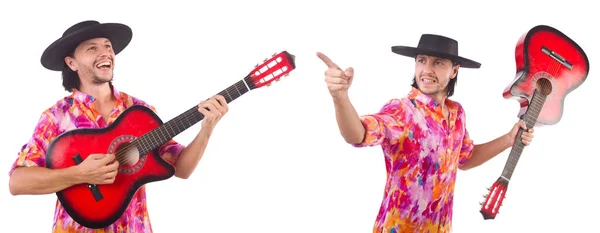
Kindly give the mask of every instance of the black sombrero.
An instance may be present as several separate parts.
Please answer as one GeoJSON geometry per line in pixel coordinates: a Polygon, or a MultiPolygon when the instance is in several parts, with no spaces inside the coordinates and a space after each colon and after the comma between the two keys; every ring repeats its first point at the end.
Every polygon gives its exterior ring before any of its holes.
{"type": "Polygon", "coordinates": [[[62,71],[64,64],[64,58],[78,46],[83,41],[99,37],[108,38],[111,42],[115,54],[119,53],[128,45],[132,38],[132,29],[126,25],[115,23],[107,23],[101,24],[96,21],[83,21],[72,26],[65,31],[62,36],[46,48],[41,57],[41,62],[44,67],[51,70],[62,71]]]}
{"type": "Polygon", "coordinates": [[[391,48],[394,53],[405,56],[411,57],[415,57],[419,54],[423,54],[435,56],[449,59],[459,63],[461,67],[470,68],[480,68],[481,64],[475,61],[462,57],[458,55],[458,43],[456,40],[446,37],[438,35],[430,34],[423,34],[420,39],[417,47],[403,46],[392,46],[391,48]]]}

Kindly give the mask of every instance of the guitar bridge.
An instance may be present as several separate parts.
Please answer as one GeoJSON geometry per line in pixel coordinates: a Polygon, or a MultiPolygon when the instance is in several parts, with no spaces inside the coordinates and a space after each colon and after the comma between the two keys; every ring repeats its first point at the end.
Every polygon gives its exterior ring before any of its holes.
{"type": "Polygon", "coordinates": [[[557,61],[567,68],[567,69],[572,70],[573,66],[573,65],[560,55],[557,53],[549,49],[544,46],[542,46],[541,50],[543,52],[557,61]]]}

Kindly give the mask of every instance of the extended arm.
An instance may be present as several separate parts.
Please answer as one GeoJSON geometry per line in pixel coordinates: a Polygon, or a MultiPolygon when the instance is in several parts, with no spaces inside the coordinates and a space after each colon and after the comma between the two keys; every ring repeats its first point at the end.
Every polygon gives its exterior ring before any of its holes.
{"type": "Polygon", "coordinates": [[[336,118],[339,130],[342,136],[347,143],[354,144],[358,144],[364,141],[366,131],[357,112],[349,100],[348,96],[341,98],[333,98],[334,102],[336,118]]]}

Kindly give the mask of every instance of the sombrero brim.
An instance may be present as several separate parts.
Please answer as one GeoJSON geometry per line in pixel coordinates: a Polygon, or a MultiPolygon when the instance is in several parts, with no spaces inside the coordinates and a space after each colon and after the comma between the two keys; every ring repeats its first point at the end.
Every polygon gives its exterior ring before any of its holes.
{"type": "Polygon", "coordinates": [[[415,58],[419,54],[423,54],[440,57],[449,59],[459,63],[460,66],[466,68],[480,68],[481,64],[475,61],[462,57],[436,51],[407,46],[392,46],[392,52],[401,55],[415,58]]]}
{"type": "Polygon", "coordinates": [[[41,62],[44,67],[51,70],[62,71],[64,64],[64,58],[82,42],[90,39],[102,37],[103,38],[108,38],[111,42],[114,53],[118,54],[128,45],[132,38],[132,32],[131,28],[123,24],[113,23],[107,23],[103,24],[98,24],[78,30],[53,42],[43,53],[41,58],[41,62]]]}

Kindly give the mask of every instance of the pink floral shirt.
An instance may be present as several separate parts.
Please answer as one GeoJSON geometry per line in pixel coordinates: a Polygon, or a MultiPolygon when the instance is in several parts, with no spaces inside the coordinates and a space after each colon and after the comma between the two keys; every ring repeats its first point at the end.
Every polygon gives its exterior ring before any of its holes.
{"type": "Polygon", "coordinates": [[[407,97],[399,99],[393,99],[386,103],[378,113],[361,116],[362,122],[366,129],[366,136],[363,142],[353,146],[360,147],[381,145],[384,154],[387,174],[387,179],[382,203],[374,225],[373,233],[450,233],[451,227],[454,185],[458,166],[465,163],[470,157],[473,151],[474,145],[467,132],[465,122],[465,112],[460,104],[450,100],[445,100],[450,112],[449,121],[444,120],[441,106],[434,100],[413,87],[407,97]]]}
{"type": "MultiPolygon", "coordinates": [[[[133,105],[142,105],[150,108],[156,112],[155,108],[138,99],[113,89],[113,93],[117,101],[106,124],[103,118],[93,106],[94,98],[76,90],[70,95],[60,100],[53,106],[43,112],[36,127],[32,137],[26,145],[24,145],[10,171],[9,176],[16,167],[31,167],[36,166],[45,167],[45,153],[52,140],[63,132],[79,128],[99,128],[109,126],[126,109],[133,105]]],[[[146,202],[146,193],[144,185],[134,195],[130,204],[120,219],[113,224],[103,229],[88,229],[79,225],[69,216],[59,201],[56,201],[53,229],[53,233],[65,233],[69,232],[86,233],[152,233],[146,202]]],[[[168,162],[173,165],[184,146],[172,140],[159,147],[159,154],[168,162]]]]}

